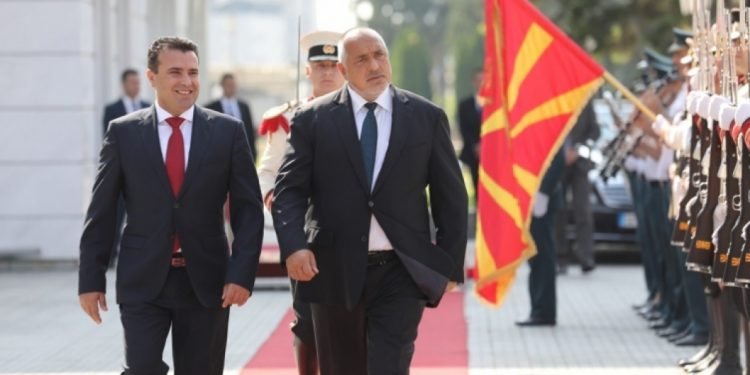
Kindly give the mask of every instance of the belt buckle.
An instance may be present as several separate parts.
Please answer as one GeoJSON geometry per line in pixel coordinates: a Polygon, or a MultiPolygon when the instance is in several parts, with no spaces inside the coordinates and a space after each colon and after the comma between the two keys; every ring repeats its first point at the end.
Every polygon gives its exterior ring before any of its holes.
{"type": "Polygon", "coordinates": [[[170,263],[171,267],[177,268],[181,268],[186,267],[186,262],[182,252],[177,252],[172,255],[170,263]]]}

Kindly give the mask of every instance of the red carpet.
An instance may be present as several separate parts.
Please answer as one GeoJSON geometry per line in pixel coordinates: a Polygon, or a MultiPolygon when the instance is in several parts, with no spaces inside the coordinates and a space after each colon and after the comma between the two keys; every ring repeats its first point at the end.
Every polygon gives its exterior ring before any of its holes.
{"type": "MultiPolygon", "coordinates": [[[[468,375],[468,357],[466,323],[464,319],[463,293],[451,293],[445,296],[438,309],[426,309],[420,326],[420,330],[416,345],[416,352],[412,362],[411,375],[468,375]]],[[[282,319],[267,341],[261,347],[255,355],[245,366],[241,375],[296,375],[296,368],[292,350],[292,336],[288,326],[293,318],[293,314],[290,310],[282,319]]]]}

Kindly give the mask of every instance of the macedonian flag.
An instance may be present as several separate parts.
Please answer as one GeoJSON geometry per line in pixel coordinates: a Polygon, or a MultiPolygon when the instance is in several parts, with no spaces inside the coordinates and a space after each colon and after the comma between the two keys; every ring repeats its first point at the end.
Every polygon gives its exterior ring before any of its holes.
{"type": "Polygon", "coordinates": [[[484,99],[478,195],[478,214],[476,240],[476,291],[482,299],[495,306],[500,305],[514,278],[517,267],[537,252],[529,231],[533,200],[548,166],[583,107],[603,82],[604,70],[551,22],[526,0],[485,0],[486,31],[484,81],[480,96],[484,99]]]}

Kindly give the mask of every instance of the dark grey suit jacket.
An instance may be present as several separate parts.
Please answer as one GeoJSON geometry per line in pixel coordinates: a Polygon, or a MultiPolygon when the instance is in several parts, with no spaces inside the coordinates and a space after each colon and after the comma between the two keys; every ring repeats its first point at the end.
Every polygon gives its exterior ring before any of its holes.
{"type": "Polygon", "coordinates": [[[228,116],[195,106],[192,135],[184,182],[176,199],[172,194],[159,143],[156,112],[154,107],[138,111],[112,121],[103,143],[91,202],[87,212],[80,247],[79,292],[105,291],[105,275],[114,239],[117,200],[121,193],[125,200],[128,220],[122,235],[116,282],[118,303],[146,302],[154,299],[162,289],[170,267],[171,249],[175,230],[179,236],[192,286],[200,302],[207,307],[219,307],[224,283],[234,283],[252,290],[262,242],[263,212],[257,177],[241,122],[228,116]],[[230,251],[224,229],[223,207],[229,193],[231,197],[230,211],[234,239],[230,251]]]}
{"type": "Polygon", "coordinates": [[[425,99],[407,91],[394,88],[392,130],[385,159],[371,193],[367,183],[349,93],[345,88],[308,103],[292,120],[289,148],[280,171],[274,192],[273,217],[282,255],[282,264],[291,253],[308,247],[314,252],[320,273],[310,281],[299,283],[297,294],[303,301],[340,304],[350,308],[358,302],[365,283],[370,222],[371,214],[375,216],[403,263],[431,306],[437,305],[449,280],[462,282],[467,236],[467,195],[457,159],[451,143],[447,118],[443,111],[425,99]],[[429,217],[430,209],[437,230],[436,243],[431,242],[429,217]]]}

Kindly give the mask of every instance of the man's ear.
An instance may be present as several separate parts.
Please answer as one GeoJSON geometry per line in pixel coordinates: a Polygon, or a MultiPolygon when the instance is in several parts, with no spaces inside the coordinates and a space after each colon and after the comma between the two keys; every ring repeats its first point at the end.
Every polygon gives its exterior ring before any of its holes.
{"type": "Polygon", "coordinates": [[[337,62],[337,68],[342,75],[346,80],[348,80],[346,72],[346,67],[341,62],[337,62]]]}
{"type": "Polygon", "coordinates": [[[146,72],[146,77],[150,83],[153,88],[154,84],[155,73],[149,69],[147,69],[146,72]]]}

